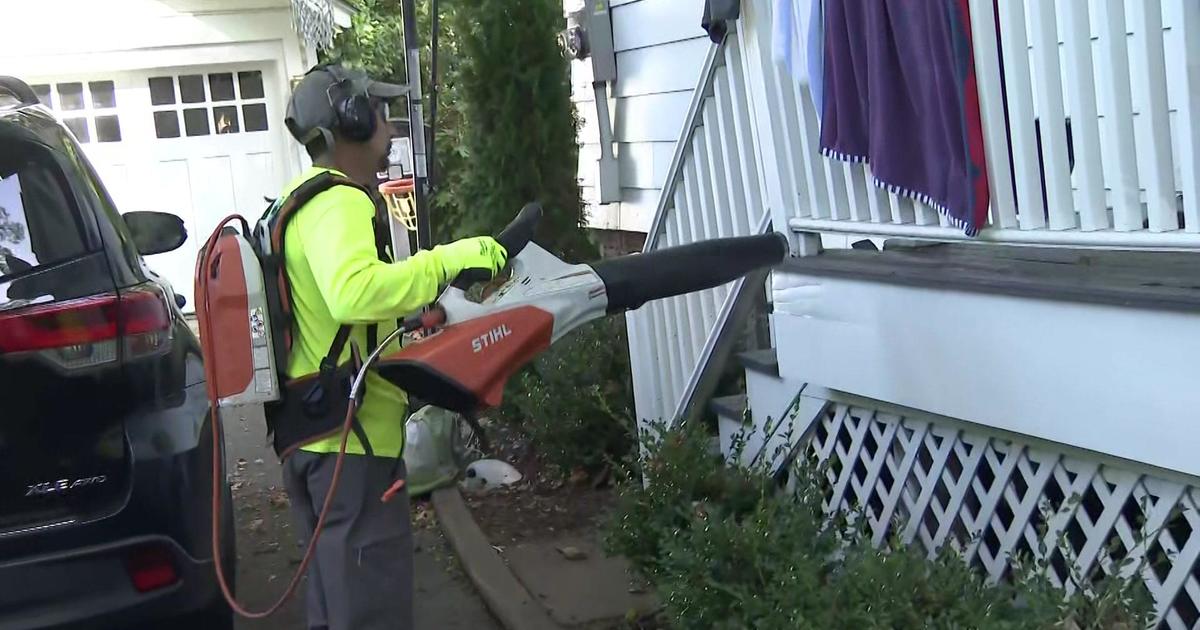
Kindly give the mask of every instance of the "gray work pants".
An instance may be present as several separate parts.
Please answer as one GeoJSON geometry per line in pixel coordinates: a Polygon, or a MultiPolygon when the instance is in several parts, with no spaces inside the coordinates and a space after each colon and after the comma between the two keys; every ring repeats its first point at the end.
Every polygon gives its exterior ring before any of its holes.
{"type": "MultiPolygon", "coordinates": [[[[381,502],[382,493],[406,473],[403,459],[347,454],[338,487],[308,571],[307,622],[310,630],[409,630],[414,628],[413,607],[413,544],[407,491],[398,492],[388,503],[381,502]]],[[[290,499],[293,515],[304,550],[312,534],[332,478],[337,454],[320,454],[298,451],[288,457],[283,466],[283,480],[290,499]]]]}

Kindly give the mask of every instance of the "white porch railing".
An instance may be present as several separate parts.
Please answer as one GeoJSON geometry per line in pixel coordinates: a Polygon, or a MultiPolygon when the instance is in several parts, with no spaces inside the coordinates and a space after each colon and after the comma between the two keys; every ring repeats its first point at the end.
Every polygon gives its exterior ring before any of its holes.
{"type": "MultiPolygon", "coordinates": [[[[987,224],[975,241],[1110,248],[1200,249],[1200,41],[1200,5],[1192,0],[1001,1],[996,15],[992,0],[970,0],[972,32],[991,199],[987,224]],[[1068,159],[1067,119],[1075,156],[1073,170],[1068,159]],[[1043,168],[1039,168],[1037,120],[1040,126],[1043,168]]],[[[749,76],[757,127],[763,130],[764,191],[775,223],[798,231],[910,237],[940,240],[970,240],[933,209],[874,186],[868,165],[843,163],[820,155],[818,117],[807,88],[794,81],[770,59],[771,1],[749,0],[743,3],[742,31],[753,71],[749,76]]]]}
{"type": "MultiPolygon", "coordinates": [[[[1194,120],[1200,99],[1200,5],[1192,0],[1099,0],[1095,2],[999,2],[971,0],[973,41],[990,188],[989,216],[976,241],[1106,248],[1200,249],[1200,121],[1194,120]],[[1075,161],[1069,165],[1066,124],[1070,117],[1075,161]]],[[[820,155],[818,114],[807,88],[792,80],[771,56],[771,0],[744,0],[742,16],[724,43],[710,48],[645,245],[646,251],[708,238],[752,234],[770,223],[796,231],[950,240],[970,239],[933,208],[874,186],[869,165],[841,162],[820,155]]],[[[650,304],[628,317],[639,419],[676,419],[690,404],[745,283],[650,304]]]]}
{"type": "MultiPolygon", "coordinates": [[[[731,37],[711,47],[693,97],[643,250],[647,252],[702,240],[763,233],[771,219],[763,203],[752,119],[744,96],[748,91],[739,43],[731,37]]],[[[746,278],[703,292],[652,302],[627,316],[638,419],[674,423],[685,416],[698,391],[703,388],[726,330],[735,319],[748,288],[746,278]]]]}

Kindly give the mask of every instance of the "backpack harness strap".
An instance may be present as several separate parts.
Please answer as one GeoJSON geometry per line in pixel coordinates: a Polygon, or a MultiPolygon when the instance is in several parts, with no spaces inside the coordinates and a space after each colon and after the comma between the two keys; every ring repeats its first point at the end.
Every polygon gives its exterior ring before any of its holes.
{"type": "MultiPolygon", "coordinates": [[[[273,326],[284,343],[275,346],[277,366],[281,373],[286,370],[287,358],[293,345],[292,330],[294,319],[290,289],[285,266],[285,229],[295,214],[318,194],[334,186],[343,185],[359,189],[369,196],[375,207],[373,226],[377,254],[383,262],[392,262],[387,247],[386,216],[381,210],[382,206],[369,189],[345,177],[324,171],[299,185],[280,205],[275,215],[269,222],[271,254],[264,259],[266,275],[274,275],[277,286],[277,300],[271,307],[279,316],[272,319],[273,326]]],[[[323,392],[334,392],[334,381],[339,359],[350,337],[352,326],[343,324],[339,327],[324,358],[320,362],[318,380],[323,392]]],[[[367,455],[373,455],[373,450],[361,423],[355,417],[352,428],[367,455]]],[[[378,324],[370,324],[367,328],[368,354],[374,352],[378,343],[378,324]]],[[[322,406],[328,405],[330,401],[323,399],[322,406]]]]}

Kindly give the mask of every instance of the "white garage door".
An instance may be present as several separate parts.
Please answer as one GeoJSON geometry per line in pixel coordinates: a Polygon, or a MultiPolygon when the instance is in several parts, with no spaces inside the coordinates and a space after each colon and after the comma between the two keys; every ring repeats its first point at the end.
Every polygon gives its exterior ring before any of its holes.
{"type": "Polygon", "coordinates": [[[175,291],[187,299],[186,311],[194,310],[193,279],[198,248],[224,216],[239,213],[253,223],[266,207],[265,197],[276,197],[286,175],[282,114],[268,96],[277,80],[270,68],[250,65],[158,70],[83,77],[58,77],[38,83],[34,89],[73,131],[104,180],[121,211],[154,210],[173,212],[186,220],[190,239],[180,250],[147,258],[151,267],[174,285],[175,291]]]}

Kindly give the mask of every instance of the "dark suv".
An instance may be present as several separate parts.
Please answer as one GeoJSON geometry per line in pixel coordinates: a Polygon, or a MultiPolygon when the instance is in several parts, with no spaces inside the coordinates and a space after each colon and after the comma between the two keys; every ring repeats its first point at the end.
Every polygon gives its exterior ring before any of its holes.
{"type": "MultiPolygon", "coordinates": [[[[214,436],[208,416],[203,365],[197,339],[185,322],[173,289],[147,267],[141,256],[177,249],[187,237],[182,221],[171,214],[140,212],[120,214],[78,144],[22,81],[0,76],[0,628],[84,627],[88,628],[181,627],[173,620],[185,617],[204,629],[232,628],[232,616],[217,587],[211,551],[211,449],[214,436]]],[[[224,484],[223,562],[231,577],[235,558],[228,483],[224,484]]]]}

